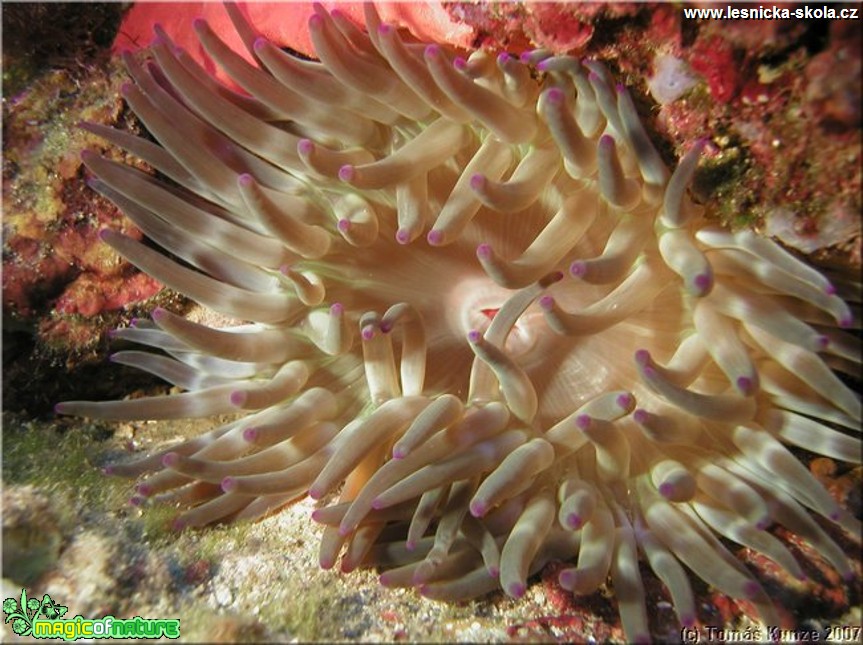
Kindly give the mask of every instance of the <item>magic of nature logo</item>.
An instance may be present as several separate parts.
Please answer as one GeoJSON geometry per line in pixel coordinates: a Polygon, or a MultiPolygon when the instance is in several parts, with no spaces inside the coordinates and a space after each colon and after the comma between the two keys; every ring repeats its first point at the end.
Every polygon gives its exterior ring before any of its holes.
{"type": "Polygon", "coordinates": [[[3,602],[3,610],[6,624],[11,623],[12,631],[19,636],[29,636],[35,638],[60,638],[67,640],[110,638],[139,638],[156,639],[165,637],[175,639],[180,636],[180,619],[149,619],[136,616],[131,618],[121,619],[111,616],[95,619],[88,619],[79,615],[69,619],[63,618],[68,612],[68,607],[55,602],[48,594],[44,594],[40,601],[37,596],[28,598],[26,589],[22,588],[20,598],[6,598],[3,602]]]}

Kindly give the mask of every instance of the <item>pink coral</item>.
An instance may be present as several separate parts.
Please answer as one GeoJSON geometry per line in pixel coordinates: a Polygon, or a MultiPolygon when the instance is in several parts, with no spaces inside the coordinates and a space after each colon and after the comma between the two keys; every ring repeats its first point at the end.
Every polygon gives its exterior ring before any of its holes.
{"type": "Polygon", "coordinates": [[[712,98],[721,103],[727,103],[736,96],[739,90],[740,80],[739,62],[733,48],[728,42],[714,36],[698,41],[692,49],[690,63],[693,69],[704,77],[708,84],[712,98]]]}
{"type": "MultiPolygon", "coordinates": [[[[234,86],[232,79],[214,65],[189,26],[196,19],[204,19],[229,47],[252,63],[252,58],[233,26],[222,3],[201,2],[161,3],[140,2],[135,4],[124,19],[113,46],[114,53],[147,46],[152,38],[154,25],[160,25],[176,44],[186,50],[193,59],[224,83],[234,86]]],[[[290,48],[302,54],[312,56],[316,53],[307,26],[317,3],[301,2],[292,3],[238,2],[237,6],[254,30],[277,46],[290,48]]],[[[453,20],[440,2],[394,2],[381,4],[378,8],[382,19],[396,27],[402,27],[421,40],[451,44],[463,48],[470,47],[475,32],[470,26],[453,20]]],[[[361,2],[322,2],[322,6],[357,26],[363,25],[363,11],[361,2]]]]}

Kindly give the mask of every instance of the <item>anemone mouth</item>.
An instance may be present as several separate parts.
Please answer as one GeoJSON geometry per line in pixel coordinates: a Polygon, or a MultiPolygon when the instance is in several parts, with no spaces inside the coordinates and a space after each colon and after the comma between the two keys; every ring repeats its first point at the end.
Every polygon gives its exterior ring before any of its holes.
{"type": "MultiPolygon", "coordinates": [[[[475,277],[461,280],[454,284],[435,305],[442,308],[447,314],[448,333],[454,338],[465,339],[472,330],[484,335],[504,305],[512,296],[512,292],[497,285],[485,275],[476,275],[475,277]]],[[[523,360],[537,345],[538,337],[550,332],[542,320],[541,313],[536,306],[532,306],[516,320],[505,339],[503,346],[507,353],[523,360]]]]}
{"type": "Polygon", "coordinates": [[[321,566],[380,566],[385,586],[415,587],[426,597],[457,601],[499,588],[518,598],[530,577],[552,559],[566,561],[558,583],[575,594],[590,593],[611,578],[627,637],[638,641],[649,632],[639,553],[666,586],[684,626],[697,614],[686,569],[730,596],[752,601],[768,624],[778,619],[766,592],[720,540],[750,546],[797,575],[801,566],[768,528],[779,522],[811,543],[843,575],[852,573],[846,557],[810,514],[819,514],[857,536],[860,526],[792,455],[789,445],[859,464],[860,398],[834,373],[859,371],[859,340],[841,329],[859,324],[827,279],[768,240],[714,228],[686,193],[705,143],[696,142],[670,172],[645,133],[631,98],[600,63],[533,51],[520,61],[479,51],[463,59],[443,47],[407,41],[366,6],[367,35],[317,6],[309,27],[320,62],[298,61],[255,36],[233,4],[226,7],[257,64],[239,58],[201,21],[194,25],[203,46],[248,94],[234,94],[217,85],[159,30],[147,65],[124,58],[132,79],[122,93],[159,144],[91,125],[87,127],[152,164],[165,178],[157,179],[90,153],[84,157],[95,188],[119,205],[160,249],[106,230],[102,239],[139,267],[209,308],[249,323],[217,330],[162,311],[114,335],[156,350],[119,352],[113,360],[157,374],[185,391],[140,401],[58,403],[57,412],[107,418],[179,418],[241,413],[236,420],[154,455],[110,467],[113,474],[141,477],[134,503],[161,501],[180,506],[177,529],[260,517],[307,493],[321,504],[312,517],[322,525],[321,566]]]}

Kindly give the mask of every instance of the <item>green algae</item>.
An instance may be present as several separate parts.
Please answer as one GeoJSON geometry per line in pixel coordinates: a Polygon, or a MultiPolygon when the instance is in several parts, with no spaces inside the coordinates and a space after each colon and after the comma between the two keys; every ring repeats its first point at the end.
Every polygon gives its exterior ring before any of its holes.
{"type": "Polygon", "coordinates": [[[94,447],[111,435],[109,427],[98,423],[84,423],[73,432],[64,430],[61,424],[36,420],[24,420],[16,415],[3,413],[3,446],[2,457],[4,485],[33,485],[60,503],[56,504],[63,520],[74,522],[78,511],[82,506],[115,507],[128,493],[128,483],[104,476],[92,459],[96,452],[94,447]]]}

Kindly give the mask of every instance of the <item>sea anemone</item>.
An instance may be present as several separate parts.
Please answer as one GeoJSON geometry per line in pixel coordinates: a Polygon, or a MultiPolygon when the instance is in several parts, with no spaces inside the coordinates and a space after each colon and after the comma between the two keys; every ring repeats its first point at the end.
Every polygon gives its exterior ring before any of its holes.
{"type": "Polygon", "coordinates": [[[217,84],[158,28],[146,64],[124,55],[131,78],[121,93],[158,143],[107,128],[85,126],[152,165],[157,176],[87,153],[94,188],[117,204],[155,244],[146,244],[106,229],[100,237],[134,265],[199,303],[237,321],[234,327],[210,328],[161,309],[114,335],[157,351],[120,351],[111,359],[158,375],[186,392],[118,402],[61,402],[57,412],[106,419],[166,419],[237,414],[231,422],[151,456],[107,468],[116,475],[141,476],[133,502],[160,501],[181,506],[177,529],[262,516],[306,494],[323,503],[312,515],[322,526],[321,566],[378,566],[384,586],[414,587],[432,599],[458,600],[500,589],[514,598],[525,594],[528,578],[554,558],[571,564],[559,574],[560,585],[576,594],[591,593],[610,578],[628,639],[650,638],[640,557],[665,585],[684,626],[697,620],[687,569],[726,595],[752,601],[766,622],[777,624],[775,609],[762,586],[725,546],[725,539],[753,548],[801,579],[805,572],[771,528],[780,523],[806,540],[845,577],[853,575],[847,558],[812,515],[820,515],[857,536],[861,528],[794,456],[788,446],[859,464],[861,401],[836,373],[858,374],[860,360],[855,318],[830,281],[767,239],[714,226],[687,192],[707,140],[695,141],[671,171],[643,128],[630,95],[600,63],[535,51],[517,57],[480,51],[462,59],[444,46],[415,43],[366,8],[367,33],[318,7],[308,25],[320,62],[297,59],[256,36],[237,9],[228,5],[231,18],[258,66],[233,53],[201,19],[193,24],[204,49],[247,93],[241,95],[217,84]]]}

